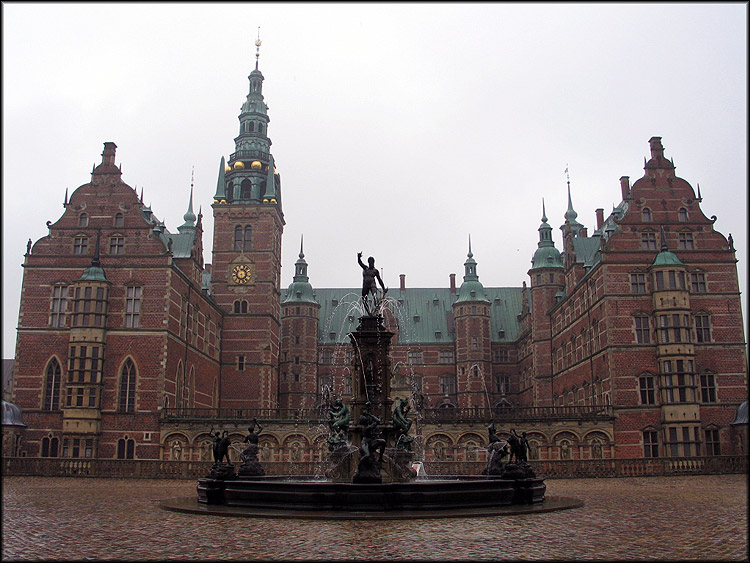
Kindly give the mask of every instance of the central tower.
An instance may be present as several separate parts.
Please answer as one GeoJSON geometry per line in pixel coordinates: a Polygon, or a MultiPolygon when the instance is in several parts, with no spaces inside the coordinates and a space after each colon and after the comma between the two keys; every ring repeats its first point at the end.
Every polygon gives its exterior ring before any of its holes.
{"type": "Polygon", "coordinates": [[[214,217],[212,296],[225,313],[220,336],[222,344],[221,359],[220,408],[274,408],[278,406],[278,366],[280,339],[280,291],[281,241],[284,223],[281,201],[281,182],[270,151],[271,141],[267,134],[269,119],[262,91],[264,77],[257,67],[261,40],[257,39],[255,68],[249,75],[249,92],[239,114],[239,135],[234,139],[235,149],[227,162],[222,156],[216,192],[212,206],[214,217]]]}

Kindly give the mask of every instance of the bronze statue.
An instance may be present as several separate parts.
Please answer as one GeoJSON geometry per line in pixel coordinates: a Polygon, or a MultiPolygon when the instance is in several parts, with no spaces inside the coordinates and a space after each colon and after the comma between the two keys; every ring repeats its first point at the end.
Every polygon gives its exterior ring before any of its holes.
{"type": "Polygon", "coordinates": [[[393,413],[392,419],[394,428],[396,432],[395,446],[399,449],[406,450],[411,450],[411,444],[414,438],[407,435],[412,424],[412,419],[406,417],[410,410],[407,398],[401,398],[396,408],[393,413]]]}
{"type": "Polygon", "coordinates": [[[359,452],[359,458],[358,467],[354,476],[353,482],[381,482],[380,468],[383,460],[383,455],[386,443],[376,428],[381,422],[380,418],[375,415],[370,411],[371,404],[368,400],[360,416],[359,422],[362,428],[362,435],[359,452]],[[374,456],[379,450],[379,457],[374,456]]]}
{"type": "Polygon", "coordinates": [[[329,425],[330,433],[327,439],[329,450],[332,452],[337,449],[346,445],[348,430],[349,432],[350,415],[350,411],[341,398],[334,399],[332,407],[328,412],[329,416],[329,425]]]}
{"type": "Polygon", "coordinates": [[[372,256],[368,258],[368,267],[361,260],[362,254],[361,250],[357,255],[358,262],[363,271],[363,281],[362,294],[361,298],[367,313],[372,314],[376,308],[377,304],[377,286],[376,281],[380,283],[384,295],[388,292],[381,278],[378,270],[375,266],[375,260],[372,256]],[[373,310],[370,309],[368,298],[371,293],[373,296],[373,310]]]}
{"type": "Polygon", "coordinates": [[[219,430],[213,433],[213,428],[209,431],[209,435],[212,437],[213,443],[213,452],[215,464],[220,464],[225,458],[227,463],[231,463],[228,452],[230,443],[230,439],[228,436],[228,431],[224,430],[221,434],[219,430]]]}
{"type": "Polygon", "coordinates": [[[243,441],[248,444],[241,454],[242,463],[238,472],[240,476],[255,476],[264,475],[264,471],[258,459],[259,443],[258,435],[262,432],[263,428],[254,417],[248,429],[248,434],[243,441]]]}

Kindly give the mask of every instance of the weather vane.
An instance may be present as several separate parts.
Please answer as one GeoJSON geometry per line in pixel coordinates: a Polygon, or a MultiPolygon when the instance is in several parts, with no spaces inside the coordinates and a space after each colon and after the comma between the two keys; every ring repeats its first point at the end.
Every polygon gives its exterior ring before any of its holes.
{"type": "Polygon", "coordinates": [[[566,162],[566,167],[565,172],[568,186],[570,186],[569,171],[568,165],[566,162]]]}

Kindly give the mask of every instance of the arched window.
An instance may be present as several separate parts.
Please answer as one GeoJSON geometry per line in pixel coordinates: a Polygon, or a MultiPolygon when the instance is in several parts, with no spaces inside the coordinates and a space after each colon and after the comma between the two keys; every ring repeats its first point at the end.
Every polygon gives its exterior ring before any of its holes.
{"type": "Polygon", "coordinates": [[[652,214],[651,210],[647,207],[642,210],[642,221],[645,222],[652,222],[652,214]]]}
{"type": "Polygon", "coordinates": [[[115,214],[114,219],[114,227],[123,227],[124,225],[124,217],[123,213],[119,212],[115,214]]]}
{"type": "Polygon", "coordinates": [[[60,406],[61,378],[62,378],[61,367],[57,359],[53,358],[49,363],[47,367],[45,379],[45,395],[43,407],[46,410],[59,410],[60,406]]]}
{"type": "Polygon", "coordinates": [[[250,180],[246,179],[241,182],[241,194],[240,198],[244,200],[251,199],[252,183],[250,180]]]}
{"type": "Polygon", "coordinates": [[[135,366],[132,360],[128,358],[123,365],[120,376],[120,387],[119,408],[120,412],[135,412],[135,406],[136,372],[135,366]]]}
{"type": "Polygon", "coordinates": [[[58,457],[58,450],[59,442],[58,438],[50,436],[42,438],[41,457],[58,457]]]}
{"type": "Polygon", "coordinates": [[[683,207],[679,209],[678,214],[678,220],[681,222],[687,222],[688,220],[688,214],[687,209],[683,207]]]}
{"type": "Polygon", "coordinates": [[[125,437],[118,440],[117,451],[117,459],[134,459],[134,450],[135,442],[133,439],[129,439],[127,435],[125,437]]]}
{"type": "Polygon", "coordinates": [[[87,227],[89,223],[89,217],[87,213],[83,212],[79,215],[78,227],[87,227]]]}

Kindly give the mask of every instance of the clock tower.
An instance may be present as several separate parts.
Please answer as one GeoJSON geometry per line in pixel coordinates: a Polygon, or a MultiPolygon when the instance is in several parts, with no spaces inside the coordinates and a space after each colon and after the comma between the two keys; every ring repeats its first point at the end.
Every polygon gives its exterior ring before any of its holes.
{"type": "Polygon", "coordinates": [[[217,188],[213,203],[214,225],[212,279],[212,296],[225,313],[221,330],[221,361],[220,408],[275,408],[278,404],[278,365],[280,338],[280,290],[281,240],[284,223],[281,201],[281,182],[270,149],[271,141],[267,135],[269,119],[262,92],[263,76],[258,68],[260,40],[256,41],[256,64],[249,76],[249,92],[239,114],[239,134],[235,139],[235,151],[227,160],[221,158],[217,188]]]}

